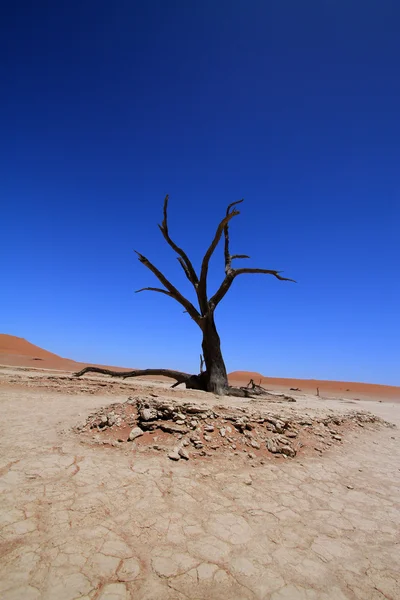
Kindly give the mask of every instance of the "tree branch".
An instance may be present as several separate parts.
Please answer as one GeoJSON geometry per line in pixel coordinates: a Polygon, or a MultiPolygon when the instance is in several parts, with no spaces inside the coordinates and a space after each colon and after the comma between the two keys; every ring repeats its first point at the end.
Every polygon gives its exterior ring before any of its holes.
{"type": "Polygon", "coordinates": [[[175,244],[169,235],[168,228],[168,213],[167,215],[168,207],[169,195],[166,195],[164,200],[163,215],[163,219],[162,223],[159,227],[164,237],[167,242],[180,257],[178,259],[185,272],[186,275],[191,283],[197,288],[198,282],[198,278],[193,266],[190,260],[184,250],[175,244]]]}
{"type": "MultiPolygon", "coordinates": [[[[225,266],[225,271],[229,270],[231,266],[231,262],[233,258],[230,254],[229,245],[230,240],[229,239],[229,220],[224,227],[224,232],[225,242],[224,246],[225,266]]],[[[232,203],[227,206],[226,216],[228,216],[232,207],[242,203],[245,199],[241,199],[232,203]]],[[[241,257],[243,259],[244,255],[235,255],[236,258],[241,257]]]]}
{"type": "Polygon", "coordinates": [[[87,373],[98,373],[112,376],[124,379],[132,377],[153,376],[163,376],[173,379],[177,382],[170,387],[174,388],[181,384],[185,384],[187,389],[206,390],[206,386],[205,373],[201,373],[197,375],[177,371],[168,369],[149,369],[125,371],[115,371],[99,367],[89,366],[84,368],[73,375],[78,378],[87,373]]]}
{"type": "MultiPolygon", "coordinates": [[[[139,252],[135,251],[139,258],[139,261],[147,267],[159,280],[165,287],[169,293],[169,295],[173,298],[183,306],[194,321],[200,326],[201,321],[201,317],[199,313],[190,301],[184,297],[170,281],[164,276],[162,272],[157,269],[148,259],[141,254],[139,252]]],[[[155,289],[159,291],[159,287],[155,289]]]]}
{"type": "Polygon", "coordinates": [[[207,278],[210,259],[221,238],[222,234],[226,228],[230,220],[234,217],[240,214],[239,211],[235,210],[229,212],[231,206],[237,204],[242,201],[238,201],[229,205],[225,218],[218,225],[214,238],[205,255],[202,262],[198,292],[199,302],[203,313],[208,309],[207,302],[207,278]]]}
{"type": "Polygon", "coordinates": [[[278,279],[282,281],[287,281],[296,282],[295,280],[288,278],[284,277],[280,275],[281,271],[272,270],[266,269],[246,268],[240,269],[234,269],[230,268],[225,278],[220,287],[211,299],[209,303],[215,308],[223,298],[226,294],[230,288],[232,284],[234,279],[239,275],[244,274],[267,274],[272,275],[278,279]]]}
{"type": "Polygon", "coordinates": [[[135,291],[135,293],[139,293],[143,291],[152,291],[162,293],[171,297],[173,297],[171,293],[168,291],[161,288],[150,287],[146,287],[135,291]]]}
{"type": "Polygon", "coordinates": [[[246,255],[243,255],[237,254],[235,255],[231,255],[230,258],[231,260],[238,259],[250,259],[250,256],[246,255]]]}
{"type": "Polygon", "coordinates": [[[115,377],[119,377],[123,379],[132,377],[151,376],[165,376],[176,380],[177,384],[184,383],[193,377],[193,375],[187,373],[166,369],[149,369],[125,371],[115,371],[103,368],[90,366],[84,368],[80,371],[74,374],[75,377],[80,377],[85,374],[90,372],[108,375],[115,377]]]}

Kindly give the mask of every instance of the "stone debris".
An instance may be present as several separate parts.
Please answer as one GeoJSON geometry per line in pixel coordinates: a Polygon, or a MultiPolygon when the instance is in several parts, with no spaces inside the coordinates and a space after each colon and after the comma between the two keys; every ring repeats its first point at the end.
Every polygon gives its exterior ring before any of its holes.
{"type": "Polygon", "coordinates": [[[182,458],[186,460],[189,460],[189,455],[187,451],[183,448],[180,448],[178,451],[178,455],[182,458]]]}
{"type": "Polygon", "coordinates": [[[237,408],[223,405],[211,406],[161,398],[150,393],[147,397],[130,397],[126,402],[113,404],[106,409],[101,409],[88,417],[85,423],[74,428],[77,433],[87,436],[91,443],[123,448],[126,441],[140,440],[132,446],[135,453],[150,449],[160,451],[164,449],[169,459],[174,461],[213,457],[216,451],[242,457],[246,460],[251,460],[254,467],[256,459],[263,460],[272,455],[277,458],[295,458],[300,451],[317,451],[321,454],[343,439],[343,434],[359,425],[380,424],[389,425],[374,415],[355,411],[344,416],[331,415],[313,418],[292,412],[284,415],[272,412],[268,407],[261,410],[251,406],[237,408]],[[96,435],[88,435],[94,431],[96,435]],[[190,446],[190,456],[187,450],[190,446]]]}
{"type": "Polygon", "coordinates": [[[168,454],[168,458],[171,460],[175,461],[179,461],[180,460],[180,456],[178,452],[175,450],[169,453],[168,454]]]}
{"type": "Polygon", "coordinates": [[[129,441],[132,441],[139,437],[143,435],[143,430],[138,427],[136,427],[131,430],[131,431],[128,438],[129,441]]]}

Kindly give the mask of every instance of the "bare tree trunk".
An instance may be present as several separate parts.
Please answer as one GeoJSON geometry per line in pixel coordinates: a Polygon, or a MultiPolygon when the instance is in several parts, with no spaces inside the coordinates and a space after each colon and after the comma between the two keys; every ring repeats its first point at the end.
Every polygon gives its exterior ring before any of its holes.
{"type": "Polygon", "coordinates": [[[205,374],[206,376],[206,390],[215,394],[222,395],[227,393],[228,385],[227,373],[221,349],[220,338],[217,331],[214,319],[214,314],[211,309],[208,314],[203,320],[202,326],[203,336],[202,347],[204,360],[206,368],[205,374]]]}

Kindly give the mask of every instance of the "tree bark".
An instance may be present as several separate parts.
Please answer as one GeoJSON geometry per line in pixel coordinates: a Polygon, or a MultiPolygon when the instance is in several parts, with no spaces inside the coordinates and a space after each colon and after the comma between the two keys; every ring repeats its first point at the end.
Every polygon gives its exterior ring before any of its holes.
{"type": "Polygon", "coordinates": [[[214,318],[214,313],[211,309],[206,316],[202,320],[202,325],[203,337],[202,346],[204,361],[206,368],[205,372],[206,378],[206,391],[221,395],[226,394],[229,386],[226,368],[221,349],[220,338],[217,331],[214,318]]]}

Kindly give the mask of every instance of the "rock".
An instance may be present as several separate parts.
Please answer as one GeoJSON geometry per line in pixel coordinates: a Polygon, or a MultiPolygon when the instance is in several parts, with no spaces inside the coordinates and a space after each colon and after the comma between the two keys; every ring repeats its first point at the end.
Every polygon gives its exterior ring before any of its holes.
{"type": "Polygon", "coordinates": [[[186,408],[184,410],[187,412],[185,413],[192,414],[198,414],[207,413],[209,409],[208,407],[202,407],[194,405],[189,405],[184,407],[186,408]]]}
{"type": "Polygon", "coordinates": [[[353,490],[354,488],[354,487],[350,485],[345,486],[348,488],[346,489],[353,490]]]}
{"type": "Polygon", "coordinates": [[[332,438],[338,441],[341,441],[342,439],[343,438],[339,435],[333,435],[332,438]]]}
{"type": "Polygon", "coordinates": [[[250,476],[243,478],[243,483],[246,485],[251,486],[253,482],[250,476]]]}
{"type": "Polygon", "coordinates": [[[146,421],[156,420],[157,418],[157,411],[154,409],[146,408],[142,408],[139,413],[140,417],[141,420],[146,421]]]}
{"type": "Polygon", "coordinates": [[[178,419],[175,421],[177,425],[183,425],[185,424],[185,420],[181,419],[178,419]]]}
{"type": "Polygon", "coordinates": [[[187,451],[182,448],[181,447],[178,451],[179,456],[184,459],[187,460],[189,460],[189,455],[187,451]]]}
{"type": "Polygon", "coordinates": [[[277,444],[275,442],[272,438],[267,438],[266,442],[266,446],[268,451],[275,454],[276,453],[278,452],[277,444]]]}
{"type": "Polygon", "coordinates": [[[156,421],[151,421],[149,422],[145,421],[141,421],[140,424],[141,428],[146,431],[153,431],[159,427],[160,426],[160,422],[156,421]]]}
{"type": "Polygon", "coordinates": [[[295,449],[290,446],[282,446],[280,449],[280,453],[290,457],[294,457],[296,456],[296,452],[295,449]]]}
{"type": "Polygon", "coordinates": [[[184,439],[182,442],[182,446],[187,447],[189,444],[188,440],[184,439]]]}
{"type": "Polygon", "coordinates": [[[142,429],[138,427],[136,427],[131,430],[131,431],[128,438],[128,441],[132,441],[139,437],[143,435],[143,433],[144,433],[142,429]]]}
{"type": "Polygon", "coordinates": [[[204,437],[203,435],[205,441],[207,442],[211,442],[212,441],[212,437],[206,434],[204,434],[204,437]]]}
{"type": "Polygon", "coordinates": [[[167,423],[163,422],[159,424],[160,429],[165,432],[168,433],[174,434],[175,433],[187,433],[187,427],[182,425],[178,425],[177,423],[167,423]]]}
{"type": "Polygon", "coordinates": [[[256,455],[252,452],[248,452],[248,457],[251,459],[255,459],[256,457],[256,455]]]}
{"type": "Polygon", "coordinates": [[[194,429],[197,427],[198,423],[198,421],[196,420],[191,420],[190,422],[190,426],[193,430],[194,429]]]}
{"type": "Polygon", "coordinates": [[[214,427],[213,425],[205,425],[204,427],[204,431],[209,432],[213,432],[215,428],[214,427]]]}
{"type": "Polygon", "coordinates": [[[99,427],[103,428],[107,426],[108,424],[108,417],[105,415],[100,415],[99,420],[99,427]]]}
{"type": "Polygon", "coordinates": [[[260,449],[261,447],[260,443],[259,442],[255,440],[251,440],[250,444],[251,444],[252,447],[256,449],[260,449]]]}
{"type": "Polygon", "coordinates": [[[237,421],[233,423],[235,428],[242,434],[245,428],[245,423],[241,420],[237,420],[237,421]]]}
{"type": "Polygon", "coordinates": [[[175,461],[179,461],[180,460],[180,456],[176,450],[174,450],[168,454],[168,458],[171,460],[175,461]]]}
{"type": "Polygon", "coordinates": [[[275,424],[275,430],[276,430],[278,434],[279,432],[280,434],[284,433],[285,425],[286,424],[282,421],[277,420],[275,424]]]}
{"type": "Polygon", "coordinates": [[[221,436],[221,437],[225,437],[226,435],[226,429],[224,428],[220,428],[219,432],[221,436]]]}
{"type": "Polygon", "coordinates": [[[107,423],[110,427],[114,425],[116,421],[116,417],[114,413],[109,413],[107,416],[107,423]]]}
{"type": "Polygon", "coordinates": [[[297,438],[298,435],[296,431],[288,431],[290,432],[286,432],[286,434],[285,434],[287,438],[297,438]]]}

